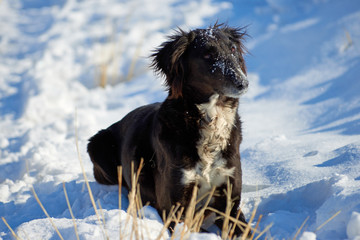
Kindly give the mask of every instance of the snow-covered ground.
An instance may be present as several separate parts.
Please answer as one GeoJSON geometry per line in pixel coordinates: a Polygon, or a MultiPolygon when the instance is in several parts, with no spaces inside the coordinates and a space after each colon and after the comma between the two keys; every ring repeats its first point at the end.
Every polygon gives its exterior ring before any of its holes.
{"type": "MultiPolygon", "coordinates": [[[[92,175],[92,165],[86,153],[87,139],[99,130],[118,120],[135,107],[156,101],[162,101],[166,96],[162,83],[148,68],[150,51],[158,46],[176,25],[187,29],[207,26],[219,19],[233,26],[249,25],[248,31],[251,36],[246,44],[251,54],[247,56],[250,90],[241,100],[240,113],[243,121],[244,141],[241,146],[244,188],[242,206],[247,218],[258,204],[256,221],[261,214],[260,230],[273,223],[267,236],[277,239],[292,238],[307,218],[299,239],[360,239],[360,2],[356,0],[250,0],[217,1],[135,0],[129,1],[101,0],[1,0],[0,5],[0,215],[23,239],[58,239],[56,232],[36,201],[31,191],[33,187],[64,239],[76,239],[72,221],[66,202],[62,183],[65,182],[71,206],[77,222],[80,239],[102,239],[104,234],[99,224],[85,186],[76,150],[75,124],[77,125],[80,153],[95,199],[101,204],[106,222],[106,230],[111,239],[119,239],[118,188],[96,184],[92,175]],[[338,215],[323,227],[318,228],[340,210],[338,215]],[[107,80],[105,89],[98,86],[103,79],[107,80]]],[[[152,207],[144,209],[146,219],[142,220],[144,235],[155,239],[162,228],[161,220],[152,207]]],[[[11,239],[11,231],[0,220],[0,239],[11,239]]],[[[123,192],[120,219],[126,222],[127,194],[123,192]]],[[[215,234],[192,234],[190,239],[217,239],[215,234]]]]}

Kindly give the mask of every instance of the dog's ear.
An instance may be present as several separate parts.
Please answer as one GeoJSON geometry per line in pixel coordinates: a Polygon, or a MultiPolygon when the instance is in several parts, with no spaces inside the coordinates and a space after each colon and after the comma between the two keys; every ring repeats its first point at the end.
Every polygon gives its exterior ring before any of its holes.
{"type": "Polygon", "coordinates": [[[183,84],[187,67],[185,59],[185,54],[186,50],[191,42],[195,37],[193,32],[187,33],[180,29],[174,35],[170,36],[169,40],[161,45],[151,56],[153,58],[152,67],[159,73],[165,75],[166,79],[165,83],[168,88],[169,92],[169,97],[174,99],[182,97],[182,92],[183,84]]]}

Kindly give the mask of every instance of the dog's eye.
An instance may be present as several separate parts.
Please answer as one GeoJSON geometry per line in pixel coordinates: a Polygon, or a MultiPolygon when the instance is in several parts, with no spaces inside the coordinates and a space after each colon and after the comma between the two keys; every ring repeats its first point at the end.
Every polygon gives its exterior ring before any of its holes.
{"type": "Polygon", "coordinates": [[[236,52],[236,46],[232,46],[231,48],[231,52],[234,53],[236,52]]]}
{"type": "Polygon", "coordinates": [[[211,58],[211,54],[206,54],[202,57],[204,57],[204,59],[210,59],[211,58]]]}

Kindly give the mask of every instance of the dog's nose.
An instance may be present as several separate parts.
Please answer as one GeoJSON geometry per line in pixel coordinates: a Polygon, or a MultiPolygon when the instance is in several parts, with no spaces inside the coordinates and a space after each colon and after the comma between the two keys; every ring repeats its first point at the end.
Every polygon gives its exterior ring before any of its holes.
{"type": "Polygon", "coordinates": [[[244,80],[243,78],[242,85],[244,89],[248,88],[249,84],[249,82],[247,78],[247,76],[244,80]]]}
{"type": "Polygon", "coordinates": [[[240,67],[237,67],[234,72],[235,72],[235,79],[234,77],[233,81],[239,90],[246,90],[248,88],[249,84],[248,78],[247,77],[244,73],[240,67]]]}

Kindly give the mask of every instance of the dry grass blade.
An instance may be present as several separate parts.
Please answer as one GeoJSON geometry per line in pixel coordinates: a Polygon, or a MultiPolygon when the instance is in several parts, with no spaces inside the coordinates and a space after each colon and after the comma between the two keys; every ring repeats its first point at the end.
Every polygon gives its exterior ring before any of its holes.
{"type": "MultiPolygon", "coordinates": [[[[104,75],[103,81],[105,84],[104,86],[109,83],[114,85],[119,82],[126,81],[127,79],[119,75],[118,70],[120,66],[120,59],[123,54],[123,47],[124,49],[123,43],[126,36],[126,29],[132,16],[135,11],[135,6],[134,9],[130,10],[126,16],[122,24],[125,28],[118,33],[118,38],[116,42],[116,27],[114,24],[112,27],[112,33],[107,42],[111,44],[112,50],[108,54],[107,61],[101,64],[101,66],[109,66],[104,71],[100,73],[100,78],[104,75]],[[110,77],[110,81],[108,81],[107,77],[110,77]]],[[[135,54],[133,60],[135,64],[139,54],[135,54]]],[[[131,75],[129,79],[131,81],[131,75]]],[[[99,83],[101,84],[101,78],[99,83]]],[[[128,76],[129,74],[130,71],[128,71],[128,76]]],[[[140,44],[138,47],[139,48],[140,44]]]]}
{"type": "Polygon", "coordinates": [[[106,46],[109,46],[110,50],[104,47],[103,51],[102,52],[102,59],[103,59],[98,68],[100,72],[98,79],[99,77],[98,83],[100,87],[105,88],[108,83],[109,67],[114,60],[115,59],[116,47],[115,40],[114,42],[115,36],[115,30],[113,25],[112,32],[112,33],[108,38],[106,42],[106,46]]]}
{"type": "Polygon", "coordinates": [[[259,226],[261,220],[263,216],[264,215],[260,215],[258,219],[257,223],[255,227],[251,237],[250,238],[250,239],[254,239],[255,233],[256,233],[259,226]]]}
{"type": "Polygon", "coordinates": [[[345,29],[345,31],[347,42],[344,48],[344,52],[345,51],[354,44],[353,43],[353,42],[349,32],[345,29]]]}
{"type": "Polygon", "coordinates": [[[228,238],[229,230],[229,225],[231,210],[233,207],[233,202],[231,198],[232,189],[232,185],[230,184],[229,177],[227,180],[227,189],[225,193],[226,197],[226,204],[225,215],[222,228],[222,239],[226,239],[228,238]]]}
{"type": "Polygon", "coordinates": [[[138,183],[139,177],[142,169],[144,165],[144,160],[145,159],[141,158],[140,165],[139,164],[138,169],[136,174],[135,185],[136,183],[135,187],[138,183]]]}
{"type": "Polygon", "coordinates": [[[106,64],[102,64],[99,68],[100,71],[99,82],[100,87],[105,88],[107,84],[107,66],[106,64]]]}
{"type": "Polygon", "coordinates": [[[134,72],[137,61],[138,60],[140,55],[141,49],[143,43],[144,37],[141,37],[139,42],[136,47],[136,50],[131,61],[130,68],[129,66],[128,74],[126,78],[126,81],[130,81],[134,76],[134,72]]]}
{"type": "Polygon", "coordinates": [[[121,201],[122,185],[122,166],[118,166],[117,171],[118,169],[118,186],[119,198],[118,202],[119,210],[121,210],[121,201]]]}
{"type": "Polygon", "coordinates": [[[265,233],[272,227],[273,223],[269,224],[261,233],[260,231],[259,235],[253,240],[257,240],[265,233]]]}
{"type": "Polygon", "coordinates": [[[208,202],[210,201],[215,192],[216,188],[214,187],[213,186],[212,190],[211,190],[208,192],[202,195],[201,197],[197,198],[196,205],[198,204],[208,196],[209,196],[208,198],[208,202]]]}
{"type": "MultiPolygon", "coordinates": [[[[229,234],[229,239],[233,239],[233,236],[237,225],[234,223],[232,226],[232,227],[229,234]]],[[[237,221],[239,218],[241,213],[241,209],[240,208],[237,212],[236,217],[237,221]]]]}
{"type": "MultiPolygon", "coordinates": [[[[182,207],[181,208],[177,213],[177,215],[178,216],[174,217],[175,226],[177,226],[179,224],[182,217],[182,215],[185,209],[186,208],[182,207]]],[[[176,235],[174,234],[172,234],[171,239],[171,240],[175,239],[176,235]]],[[[180,206],[179,204],[178,207],[180,207],[180,206]]],[[[178,210],[173,211],[175,212],[178,210]]]]}
{"type": "Polygon", "coordinates": [[[132,229],[130,237],[131,240],[134,234],[136,239],[140,239],[138,224],[137,219],[137,215],[140,211],[138,210],[142,208],[141,196],[140,193],[140,188],[138,184],[139,176],[144,164],[144,162],[143,158],[142,158],[138,167],[136,174],[134,172],[134,162],[131,162],[131,191],[130,191],[128,196],[129,200],[129,205],[127,211],[127,218],[125,226],[125,230],[127,227],[127,225],[130,221],[130,215],[132,218],[132,229]]]}
{"type": "MultiPolygon", "coordinates": [[[[136,210],[137,216],[139,219],[143,219],[144,217],[143,205],[142,202],[140,192],[140,184],[137,184],[136,199],[135,197],[136,203],[136,210]]],[[[148,233],[148,230],[146,224],[142,225],[142,224],[141,220],[138,224],[138,227],[143,230],[144,228],[147,233],[148,233]]],[[[144,235],[143,231],[140,231],[141,237],[141,239],[144,239],[144,235]]]]}
{"type": "MultiPolygon", "coordinates": [[[[75,143],[77,151],[78,159],[80,163],[81,168],[85,182],[86,186],[88,190],[89,196],[93,207],[98,220],[101,225],[103,225],[99,214],[96,205],[92,192],[90,185],[85,172],[79,148],[78,140],[78,136],[77,117],[77,110],[75,113],[75,143]]],[[[107,236],[106,231],[103,227],[102,230],[105,239],[109,239],[105,237],[107,236]]]]}
{"type": "Polygon", "coordinates": [[[7,222],[5,218],[3,216],[2,219],[5,224],[11,232],[12,234],[15,238],[15,239],[19,240],[22,238],[19,238],[7,222]]]}
{"type": "Polygon", "coordinates": [[[331,217],[318,227],[315,231],[315,232],[318,231],[328,223],[332,220],[339,214],[342,212],[340,211],[337,212],[331,217]]]}
{"type": "Polygon", "coordinates": [[[42,204],[36,193],[34,188],[31,185],[31,189],[34,196],[39,205],[51,223],[57,234],[61,240],[63,240],[63,238],[58,229],[51,218],[42,204]]]}
{"type": "Polygon", "coordinates": [[[346,36],[348,43],[348,44],[350,47],[353,43],[352,39],[349,32],[346,30],[345,31],[346,36]]]}
{"type": "MultiPolygon", "coordinates": [[[[31,190],[36,200],[43,211],[49,220],[59,237],[59,238],[63,240],[63,238],[60,233],[56,226],[47,212],[37,195],[33,186],[31,186],[31,190]]],[[[29,173],[29,168],[27,160],[26,162],[26,168],[28,175],[29,173]]]]}
{"type": "MultiPolygon", "coordinates": [[[[135,196],[135,192],[136,190],[134,186],[135,186],[135,181],[136,177],[134,175],[134,164],[135,163],[131,162],[131,176],[132,182],[131,180],[132,186],[131,190],[129,193],[128,197],[129,201],[129,205],[127,209],[127,217],[126,222],[125,229],[127,229],[127,226],[130,221],[130,218],[131,216],[134,217],[133,214],[133,213],[135,206],[135,199],[134,201],[135,196]]],[[[133,218],[133,224],[132,228],[133,230],[131,234],[130,238],[132,238],[132,234],[134,231],[134,225],[135,221],[133,218]]]]}
{"type": "Polygon", "coordinates": [[[254,220],[257,209],[257,204],[256,204],[252,212],[252,214],[245,229],[244,233],[242,237],[242,240],[245,240],[248,235],[250,232],[251,224],[253,221],[254,220]]]}
{"type": "Polygon", "coordinates": [[[296,240],[297,237],[300,233],[307,221],[308,221],[309,217],[309,215],[304,221],[300,227],[297,231],[295,235],[294,236],[293,240],[296,240]]]}
{"type": "MultiPolygon", "coordinates": [[[[163,217],[164,225],[157,238],[155,239],[160,240],[163,236],[163,235],[168,228],[173,219],[172,215],[176,213],[175,212],[179,209],[180,205],[175,206],[177,207],[173,206],[172,206],[166,219],[163,215],[163,217]]],[[[165,213],[164,214],[165,216],[165,213]]]]}
{"type": "Polygon", "coordinates": [[[139,206],[137,198],[137,188],[135,187],[134,193],[134,198],[131,200],[134,201],[133,207],[132,211],[130,211],[132,215],[133,224],[132,227],[134,235],[136,240],[140,239],[140,230],[139,226],[138,217],[137,213],[138,213],[139,206]]]}
{"type": "MultiPolygon", "coordinates": [[[[227,216],[229,217],[229,221],[230,220],[237,224],[238,225],[239,225],[246,228],[249,225],[231,216],[227,216]]],[[[216,209],[211,207],[207,207],[207,209],[216,213],[224,217],[227,217],[224,215],[226,214],[216,209]]],[[[253,231],[255,229],[251,228],[249,229],[253,231]]]]}
{"type": "MultiPolygon", "coordinates": [[[[199,210],[194,219],[196,226],[194,230],[197,232],[199,232],[201,227],[204,220],[204,214],[206,210],[206,209],[210,203],[211,200],[215,192],[216,187],[213,187],[211,191],[207,194],[204,194],[204,196],[209,195],[207,200],[200,210],[199,210]]],[[[197,204],[205,197],[201,197],[196,203],[197,204]]]]}
{"type": "Polygon", "coordinates": [[[181,235],[181,239],[184,239],[185,235],[190,231],[192,230],[193,225],[193,221],[196,208],[196,200],[198,189],[197,184],[195,184],[193,188],[192,196],[189,204],[186,210],[185,214],[184,227],[182,230],[181,235]]]}
{"type": "Polygon", "coordinates": [[[63,183],[63,187],[64,193],[68,207],[69,211],[73,221],[74,229],[76,235],[76,239],[79,240],[79,237],[77,227],[76,221],[74,216],[72,210],[69,200],[65,185],[64,181],[63,183]]]}
{"type": "Polygon", "coordinates": [[[105,235],[106,239],[109,239],[109,237],[106,230],[106,225],[105,218],[101,204],[99,200],[98,199],[98,204],[100,212],[102,219],[103,227],[105,231],[105,235]]]}
{"type": "MultiPolygon", "coordinates": [[[[146,223],[143,223],[143,230],[144,228],[147,235],[148,236],[150,236],[150,232],[146,223]]],[[[141,211],[142,217],[142,219],[146,219],[145,218],[144,208],[142,207],[140,211],[141,211]]],[[[145,206],[149,206],[151,204],[147,203],[146,202],[145,206]]],[[[140,197],[139,199],[141,199],[140,197]]]]}

